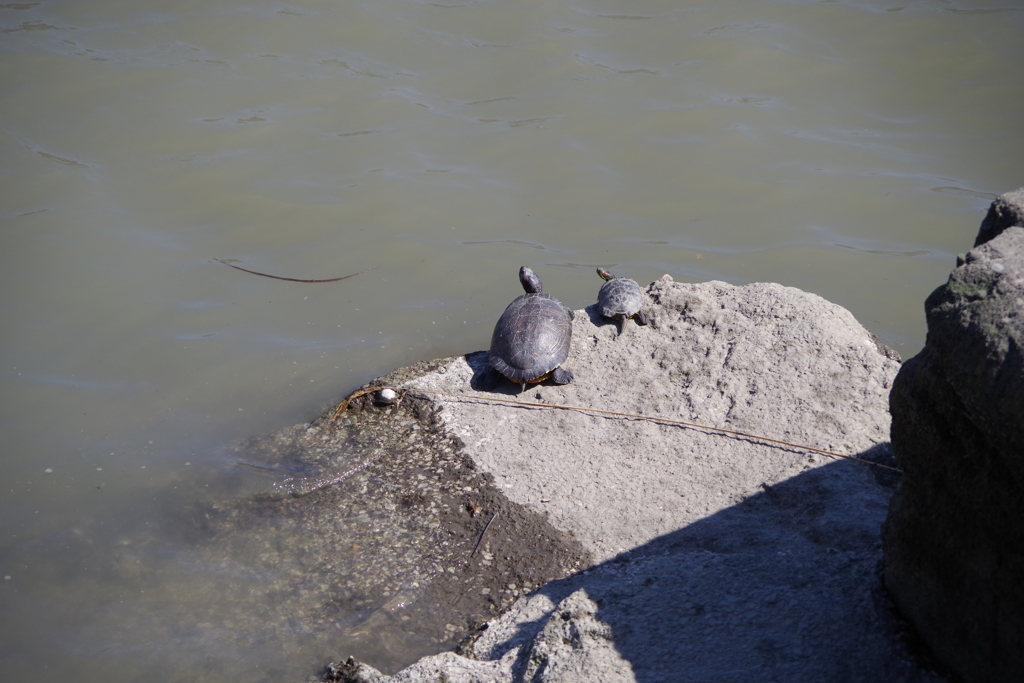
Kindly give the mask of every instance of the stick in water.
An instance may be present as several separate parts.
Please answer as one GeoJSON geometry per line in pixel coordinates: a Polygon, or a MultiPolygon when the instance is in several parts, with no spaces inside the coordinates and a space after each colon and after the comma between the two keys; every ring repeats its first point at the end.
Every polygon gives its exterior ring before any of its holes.
{"type": "Polygon", "coordinates": [[[305,283],[323,283],[340,281],[346,279],[369,272],[369,269],[352,274],[336,278],[328,279],[301,279],[291,278],[267,274],[243,268],[232,264],[224,260],[214,258],[214,260],[231,267],[245,272],[265,277],[282,280],[305,283]]]}

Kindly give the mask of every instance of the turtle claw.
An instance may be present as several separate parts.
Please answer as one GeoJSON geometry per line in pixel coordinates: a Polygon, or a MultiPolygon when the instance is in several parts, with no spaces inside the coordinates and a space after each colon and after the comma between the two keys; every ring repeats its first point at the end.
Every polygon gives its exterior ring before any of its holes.
{"type": "Polygon", "coordinates": [[[574,375],[570,370],[560,367],[552,372],[551,378],[555,384],[564,385],[571,383],[574,379],[574,375]]]}

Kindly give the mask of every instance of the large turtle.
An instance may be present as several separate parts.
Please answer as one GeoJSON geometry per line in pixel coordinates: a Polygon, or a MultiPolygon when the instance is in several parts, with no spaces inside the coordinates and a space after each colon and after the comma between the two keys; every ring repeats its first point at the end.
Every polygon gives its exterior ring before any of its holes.
{"type": "Polygon", "coordinates": [[[492,389],[501,374],[521,386],[521,391],[525,391],[526,384],[543,381],[549,377],[557,384],[569,384],[574,378],[572,372],[559,366],[568,358],[574,313],[555,297],[544,293],[541,281],[529,267],[523,266],[519,272],[519,279],[526,293],[509,304],[499,319],[494,329],[488,358],[490,366],[479,382],[479,387],[484,390],[492,389]]]}
{"type": "Polygon", "coordinates": [[[625,321],[631,318],[641,325],[646,325],[649,321],[647,315],[642,309],[644,302],[644,295],[639,285],[632,279],[616,277],[598,266],[596,273],[606,281],[601,287],[598,297],[598,311],[604,317],[619,320],[619,336],[623,333],[625,321]]]}

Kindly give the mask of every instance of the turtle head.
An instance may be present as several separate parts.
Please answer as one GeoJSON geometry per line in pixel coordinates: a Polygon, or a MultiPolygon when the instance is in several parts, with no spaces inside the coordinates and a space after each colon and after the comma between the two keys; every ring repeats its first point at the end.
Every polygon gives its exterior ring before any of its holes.
{"type": "Polygon", "coordinates": [[[519,272],[519,279],[526,293],[540,294],[543,290],[543,286],[537,275],[527,266],[522,266],[519,272]]]}
{"type": "Polygon", "coordinates": [[[614,279],[613,275],[607,271],[599,267],[596,270],[598,275],[602,278],[607,281],[614,279]]]}

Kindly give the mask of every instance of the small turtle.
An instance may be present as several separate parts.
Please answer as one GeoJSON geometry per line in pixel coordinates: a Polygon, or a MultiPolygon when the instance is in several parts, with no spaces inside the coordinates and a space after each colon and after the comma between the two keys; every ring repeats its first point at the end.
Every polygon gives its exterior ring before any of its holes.
{"type": "Polygon", "coordinates": [[[574,313],[552,295],[543,293],[541,281],[529,267],[523,266],[519,272],[519,279],[526,293],[509,304],[494,327],[489,355],[489,366],[478,386],[484,390],[492,389],[501,374],[521,386],[521,390],[525,392],[526,384],[540,382],[550,377],[557,384],[569,384],[574,378],[572,372],[559,366],[568,358],[574,313]]]}
{"type": "Polygon", "coordinates": [[[625,321],[632,318],[640,325],[646,325],[649,321],[645,312],[641,310],[644,304],[644,295],[639,285],[632,279],[615,277],[610,273],[599,267],[596,273],[606,281],[601,287],[598,297],[598,311],[604,317],[619,320],[619,336],[623,333],[625,321]]]}

